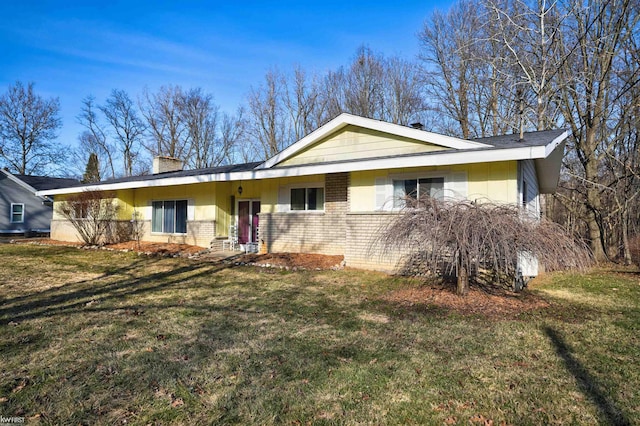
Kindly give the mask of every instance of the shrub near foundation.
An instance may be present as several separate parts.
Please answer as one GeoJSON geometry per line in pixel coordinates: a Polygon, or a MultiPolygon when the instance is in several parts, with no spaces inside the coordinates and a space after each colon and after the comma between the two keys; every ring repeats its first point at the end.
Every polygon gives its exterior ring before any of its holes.
{"type": "Polygon", "coordinates": [[[57,212],[71,223],[84,243],[89,245],[108,244],[131,239],[131,224],[117,221],[119,208],[114,192],[106,191],[94,191],[88,190],[79,193],[70,195],[56,207],[57,212]]]}

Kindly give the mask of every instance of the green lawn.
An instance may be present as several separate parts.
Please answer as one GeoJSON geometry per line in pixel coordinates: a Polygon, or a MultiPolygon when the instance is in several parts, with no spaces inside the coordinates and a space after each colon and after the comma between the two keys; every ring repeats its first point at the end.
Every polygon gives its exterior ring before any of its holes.
{"type": "Polygon", "coordinates": [[[414,281],[359,271],[288,272],[250,267],[229,267],[180,259],[147,258],[130,253],[0,244],[0,417],[23,416],[27,424],[62,424],[389,424],[640,424],[640,274],[632,272],[598,271],[583,275],[557,273],[533,284],[531,291],[545,296],[551,307],[500,320],[481,316],[466,316],[422,303],[397,305],[380,297],[392,291],[419,285],[414,281]]]}

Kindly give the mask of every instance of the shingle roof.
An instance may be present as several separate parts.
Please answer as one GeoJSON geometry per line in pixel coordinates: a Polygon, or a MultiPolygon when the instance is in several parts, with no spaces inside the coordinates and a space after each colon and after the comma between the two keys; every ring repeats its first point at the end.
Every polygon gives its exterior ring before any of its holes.
{"type": "MultiPolygon", "coordinates": [[[[98,184],[109,184],[127,182],[146,181],[169,178],[194,176],[201,175],[216,174],[237,172],[248,171],[253,169],[260,164],[263,164],[260,162],[252,162],[248,163],[229,165],[216,167],[195,169],[161,173],[149,175],[143,175],[120,178],[113,179],[102,181],[98,184]]],[[[77,185],[76,181],[76,186],[92,186],[96,184],[77,185]]]]}
{"type": "Polygon", "coordinates": [[[14,174],[13,176],[19,179],[30,186],[39,191],[77,186],[80,182],[78,180],[67,178],[56,178],[44,176],[36,176],[30,175],[14,174]]]}
{"type": "Polygon", "coordinates": [[[565,129],[558,129],[556,130],[551,130],[531,132],[525,132],[523,135],[523,140],[520,141],[519,134],[504,135],[480,138],[473,139],[473,141],[482,143],[494,146],[496,148],[515,148],[525,146],[543,146],[554,140],[565,132],[565,129]]]}

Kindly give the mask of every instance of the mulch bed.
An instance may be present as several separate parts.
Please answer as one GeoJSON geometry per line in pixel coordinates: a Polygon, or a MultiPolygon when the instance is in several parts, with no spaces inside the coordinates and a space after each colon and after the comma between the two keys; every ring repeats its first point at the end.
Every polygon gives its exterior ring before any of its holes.
{"type": "Polygon", "coordinates": [[[497,290],[489,293],[481,289],[472,287],[466,296],[458,296],[452,287],[432,286],[398,290],[385,295],[382,299],[406,306],[424,305],[433,306],[450,310],[466,315],[478,315],[498,319],[504,319],[513,318],[522,313],[548,308],[550,304],[539,296],[528,292],[515,293],[507,290],[497,290]]]}
{"type": "MultiPolygon", "coordinates": [[[[424,305],[437,307],[457,312],[464,315],[478,315],[498,319],[514,318],[520,313],[548,308],[550,304],[539,296],[526,291],[517,293],[501,289],[493,289],[490,293],[482,289],[471,287],[469,294],[463,297],[456,295],[453,288],[439,285],[424,286],[393,291],[381,297],[381,299],[409,307],[424,305]]],[[[241,254],[230,260],[235,264],[251,265],[280,268],[290,270],[317,270],[340,269],[343,265],[343,256],[335,256],[299,253],[269,253],[267,254],[241,254]]],[[[130,241],[122,243],[107,245],[106,249],[141,252],[150,255],[193,257],[207,259],[206,250],[201,247],[184,244],[154,243],[130,241]]],[[[15,243],[83,247],[82,243],[65,242],[48,239],[33,238],[14,240],[15,243]]]]}

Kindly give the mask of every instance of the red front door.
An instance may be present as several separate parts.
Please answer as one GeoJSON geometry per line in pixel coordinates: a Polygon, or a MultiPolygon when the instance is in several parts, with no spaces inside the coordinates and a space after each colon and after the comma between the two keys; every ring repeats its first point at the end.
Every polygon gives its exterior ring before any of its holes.
{"type": "Polygon", "coordinates": [[[244,244],[248,242],[257,242],[257,236],[259,223],[260,201],[254,201],[247,200],[238,202],[238,240],[239,244],[244,244]]]}

